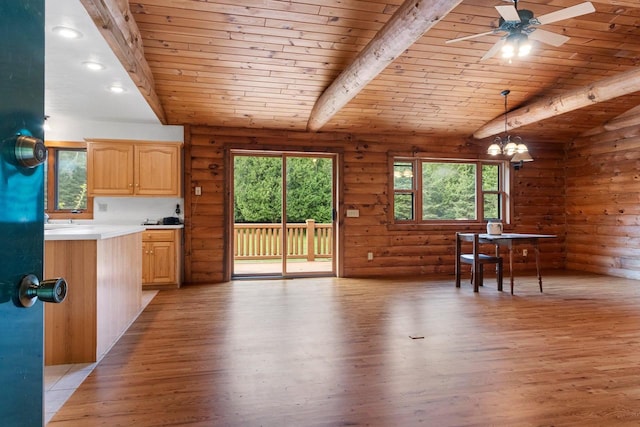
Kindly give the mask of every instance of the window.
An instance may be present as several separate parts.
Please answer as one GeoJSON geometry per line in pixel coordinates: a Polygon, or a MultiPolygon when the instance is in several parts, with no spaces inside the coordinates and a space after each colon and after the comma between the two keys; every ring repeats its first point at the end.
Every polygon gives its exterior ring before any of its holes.
{"type": "Polygon", "coordinates": [[[490,219],[499,219],[504,221],[508,219],[505,163],[492,161],[444,160],[417,158],[395,158],[393,162],[393,207],[394,223],[402,223],[485,222],[490,219]]]}
{"type": "Polygon", "coordinates": [[[86,144],[79,142],[46,142],[48,157],[45,166],[45,209],[51,218],[93,218],[92,211],[93,200],[87,195],[87,161],[86,144]]]}

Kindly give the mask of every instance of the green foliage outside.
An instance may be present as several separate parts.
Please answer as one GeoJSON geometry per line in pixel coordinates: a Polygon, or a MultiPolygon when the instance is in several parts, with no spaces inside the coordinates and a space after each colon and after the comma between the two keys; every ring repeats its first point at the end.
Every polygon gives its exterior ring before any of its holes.
{"type": "Polygon", "coordinates": [[[422,166],[423,192],[423,219],[430,219],[471,220],[476,218],[475,188],[476,164],[438,163],[424,162],[422,166]]]}
{"type": "Polygon", "coordinates": [[[87,185],[86,178],[87,174],[86,165],[86,151],[82,150],[59,150],[57,161],[57,209],[64,210],[83,210],[87,208],[87,185]]]}
{"type": "MultiPolygon", "coordinates": [[[[476,207],[476,163],[441,163],[424,161],[421,165],[422,169],[421,183],[418,188],[422,188],[422,220],[477,220],[476,207]]],[[[412,163],[399,161],[394,164],[394,215],[396,220],[415,220],[413,209],[414,203],[412,195],[397,190],[412,190],[413,175],[406,171],[412,171],[412,163]]],[[[482,169],[482,180],[484,219],[499,218],[501,198],[499,194],[499,173],[500,167],[496,164],[483,164],[482,169]]]]}
{"type": "MultiPolygon", "coordinates": [[[[282,219],[282,157],[236,156],[234,160],[234,217],[236,223],[280,223],[282,219]]],[[[318,223],[332,223],[332,160],[327,158],[287,157],[287,221],[291,223],[302,223],[309,219],[313,219],[318,223]]]]}
{"type": "Polygon", "coordinates": [[[484,219],[501,219],[501,201],[502,199],[499,193],[500,187],[499,178],[500,180],[500,167],[496,164],[484,164],[482,167],[482,187],[484,195],[483,205],[484,213],[484,219]],[[494,193],[486,193],[488,192],[496,192],[494,193]]]}
{"type": "Polygon", "coordinates": [[[288,157],[287,162],[287,222],[294,223],[301,223],[308,219],[313,219],[318,223],[332,223],[332,160],[327,158],[308,158],[304,157],[296,158],[288,157]]]}
{"type": "MultiPolygon", "coordinates": [[[[415,173],[413,170],[413,162],[394,162],[394,190],[413,190],[413,177],[415,173]]],[[[414,220],[414,207],[413,194],[407,193],[394,193],[394,214],[396,220],[414,220]]]]}

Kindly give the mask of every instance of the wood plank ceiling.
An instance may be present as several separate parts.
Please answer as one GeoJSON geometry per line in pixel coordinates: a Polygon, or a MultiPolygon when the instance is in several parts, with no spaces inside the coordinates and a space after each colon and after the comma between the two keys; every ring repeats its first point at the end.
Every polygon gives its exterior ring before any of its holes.
{"type": "MultiPolygon", "coordinates": [[[[206,0],[131,0],[129,6],[142,36],[145,57],[153,74],[155,87],[169,124],[182,124],[299,130],[304,131],[315,102],[329,85],[375,35],[401,4],[403,0],[206,0]]],[[[640,0],[591,0],[596,9],[595,13],[543,26],[545,30],[571,37],[565,45],[554,47],[535,42],[531,56],[509,63],[498,56],[481,62],[481,57],[500,38],[497,34],[446,45],[446,40],[491,30],[498,25],[498,14],[494,6],[508,4],[500,0],[464,0],[429,30],[322,127],[320,131],[345,131],[357,133],[416,133],[429,135],[470,137],[474,132],[503,113],[504,101],[499,92],[510,88],[509,105],[510,110],[550,97],[560,95],[635,68],[640,60],[640,0]]],[[[633,93],[544,120],[518,129],[518,135],[562,143],[609,120],[640,104],[640,93],[633,93]]],[[[538,16],[577,4],[583,0],[521,0],[518,8],[531,10],[538,16]]]]}

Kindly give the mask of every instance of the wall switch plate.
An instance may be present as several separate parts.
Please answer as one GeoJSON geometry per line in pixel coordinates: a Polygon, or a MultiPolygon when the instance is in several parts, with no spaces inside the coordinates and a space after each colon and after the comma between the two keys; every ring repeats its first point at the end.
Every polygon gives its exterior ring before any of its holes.
{"type": "Polygon", "coordinates": [[[371,261],[373,260],[373,252],[368,252],[367,257],[368,260],[371,261]]]}
{"type": "Polygon", "coordinates": [[[346,212],[346,216],[349,217],[359,217],[359,210],[357,209],[348,209],[346,212]]]}
{"type": "Polygon", "coordinates": [[[197,185],[194,189],[194,193],[196,196],[200,196],[202,193],[202,187],[198,186],[197,185]]]}
{"type": "Polygon", "coordinates": [[[522,254],[525,257],[529,256],[528,255],[528,251],[527,249],[523,249],[522,254]]]}

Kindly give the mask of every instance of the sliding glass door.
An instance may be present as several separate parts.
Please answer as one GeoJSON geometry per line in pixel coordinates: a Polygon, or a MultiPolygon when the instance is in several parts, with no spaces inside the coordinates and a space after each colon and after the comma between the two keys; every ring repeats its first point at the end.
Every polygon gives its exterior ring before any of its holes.
{"type": "Polygon", "coordinates": [[[233,248],[232,278],[248,277],[330,275],[335,274],[335,181],[335,158],[331,155],[300,153],[232,152],[233,174],[233,199],[232,244],[233,248]]]}

